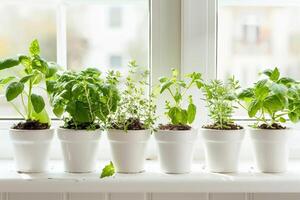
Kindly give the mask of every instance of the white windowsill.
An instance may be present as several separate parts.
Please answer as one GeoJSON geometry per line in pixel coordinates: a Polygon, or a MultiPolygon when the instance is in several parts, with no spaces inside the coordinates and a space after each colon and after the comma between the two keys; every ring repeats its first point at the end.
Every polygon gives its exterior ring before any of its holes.
{"type": "Polygon", "coordinates": [[[98,172],[87,174],[71,174],[62,172],[62,161],[51,161],[51,169],[48,173],[38,174],[18,174],[13,170],[14,166],[12,160],[2,160],[0,163],[0,192],[92,192],[191,192],[195,192],[199,193],[204,192],[220,192],[224,193],[229,192],[248,193],[269,192],[285,192],[290,193],[300,192],[300,161],[291,161],[289,172],[281,174],[264,174],[255,172],[250,164],[242,163],[240,173],[236,174],[224,174],[208,173],[203,170],[203,165],[197,163],[193,165],[193,172],[189,174],[178,175],[164,174],[160,172],[158,161],[147,161],[146,166],[146,172],[138,174],[118,174],[113,177],[103,179],[99,179],[100,169],[107,162],[100,162],[98,172]]]}

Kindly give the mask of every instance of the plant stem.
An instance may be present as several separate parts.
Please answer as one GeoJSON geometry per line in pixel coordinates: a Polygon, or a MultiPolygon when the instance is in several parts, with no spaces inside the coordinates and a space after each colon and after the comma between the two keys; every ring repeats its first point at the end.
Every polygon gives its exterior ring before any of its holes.
{"type": "Polygon", "coordinates": [[[25,119],[26,118],[18,108],[18,107],[11,102],[10,101],[11,104],[18,113],[25,119]]]}
{"type": "Polygon", "coordinates": [[[30,119],[31,119],[32,111],[32,107],[31,98],[33,83],[32,85],[32,80],[29,81],[29,85],[28,100],[28,107],[27,105],[28,109],[27,118],[30,119]]]}

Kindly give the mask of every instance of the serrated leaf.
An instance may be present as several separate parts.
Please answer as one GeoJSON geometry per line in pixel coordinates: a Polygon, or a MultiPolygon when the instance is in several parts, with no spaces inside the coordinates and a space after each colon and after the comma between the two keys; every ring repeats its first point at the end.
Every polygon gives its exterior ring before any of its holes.
{"type": "Polygon", "coordinates": [[[22,83],[18,82],[13,82],[11,83],[10,83],[6,89],[6,97],[7,101],[11,101],[15,99],[19,95],[23,92],[24,88],[24,85],[22,83]]]}
{"type": "Polygon", "coordinates": [[[40,113],[44,108],[45,107],[45,103],[43,97],[39,95],[33,94],[31,94],[31,99],[32,105],[34,109],[34,110],[36,113],[40,113]]]}
{"type": "Polygon", "coordinates": [[[115,170],[114,167],[113,162],[109,161],[111,162],[102,169],[102,174],[101,172],[100,178],[103,178],[113,176],[115,174],[115,170]]]}

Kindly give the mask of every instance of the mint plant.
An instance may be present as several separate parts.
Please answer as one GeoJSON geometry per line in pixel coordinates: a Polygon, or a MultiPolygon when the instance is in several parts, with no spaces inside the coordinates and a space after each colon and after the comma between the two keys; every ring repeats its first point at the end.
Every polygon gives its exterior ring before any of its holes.
{"type": "Polygon", "coordinates": [[[170,122],[168,125],[160,125],[159,128],[162,129],[173,129],[184,130],[192,128],[189,125],[193,123],[196,115],[196,107],[193,102],[192,95],[187,96],[187,92],[193,87],[196,86],[200,89],[203,85],[200,73],[193,72],[193,73],[185,75],[185,79],[186,78],[190,80],[179,80],[179,73],[176,69],[172,69],[172,77],[162,77],[159,79],[160,83],[160,94],[165,92],[169,93],[173,101],[166,100],[166,116],[169,118],[170,122]],[[188,104],[187,108],[183,108],[183,101],[188,100],[188,104]]]}
{"type": "MultiPolygon", "coordinates": [[[[29,50],[29,55],[20,55],[14,58],[10,58],[0,61],[0,71],[11,68],[21,65],[23,66],[22,73],[24,74],[22,77],[10,76],[0,80],[0,89],[6,86],[6,94],[5,92],[6,99],[13,107],[28,123],[36,122],[43,125],[40,127],[27,127],[28,128],[36,129],[43,128],[49,128],[50,124],[50,119],[45,109],[45,101],[43,97],[34,90],[40,89],[43,85],[45,86],[44,90],[48,91],[49,88],[47,87],[46,82],[50,81],[55,78],[58,67],[56,63],[52,62],[48,62],[40,57],[40,49],[39,45],[38,40],[33,40],[30,45],[29,50]],[[21,100],[21,106],[17,106],[14,102],[18,96],[21,100]]],[[[25,125],[21,123],[19,128],[26,129],[25,125]]],[[[35,126],[40,126],[38,125],[35,123],[35,126]]]]}
{"type": "Polygon", "coordinates": [[[65,123],[63,128],[74,129],[98,129],[102,124],[104,127],[108,120],[108,114],[116,111],[119,98],[119,93],[116,87],[119,75],[119,74],[112,72],[108,73],[105,80],[101,76],[101,72],[96,69],[89,68],[78,73],[74,72],[65,72],[54,82],[49,83],[49,85],[53,110],[56,116],[60,117],[64,114],[63,118],[65,123]]]}
{"type": "Polygon", "coordinates": [[[281,77],[278,68],[276,68],[272,70],[271,69],[265,70],[262,74],[266,76],[267,78],[258,81],[253,87],[243,90],[238,96],[239,99],[245,103],[240,105],[247,110],[250,118],[255,118],[257,122],[252,126],[256,128],[271,129],[282,129],[286,128],[279,123],[285,123],[287,118],[295,123],[300,120],[300,90],[299,83],[292,79],[288,77],[281,77]]]}
{"type": "Polygon", "coordinates": [[[206,101],[209,114],[209,116],[213,122],[213,124],[204,126],[204,128],[224,130],[229,130],[242,129],[241,126],[235,124],[232,118],[235,109],[237,108],[236,105],[238,101],[237,95],[237,91],[240,87],[239,83],[233,76],[225,83],[219,80],[212,80],[209,84],[204,84],[203,89],[205,98],[204,100],[206,101]]]}
{"type": "Polygon", "coordinates": [[[149,71],[137,65],[136,61],[132,61],[128,63],[129,71],[123,86],[119,85],[121,91],[120,96],[120,100],[118,103],[116,112],[111,112],[109,116],[109,122],[107,125],[107,129],[130,130],[138,130],[151,129],[156,119],[155,114],[156,107],[153,102],[153,94],[148,95],[147,89],[149,88],[148,78],[149,76],[149,71]]]}

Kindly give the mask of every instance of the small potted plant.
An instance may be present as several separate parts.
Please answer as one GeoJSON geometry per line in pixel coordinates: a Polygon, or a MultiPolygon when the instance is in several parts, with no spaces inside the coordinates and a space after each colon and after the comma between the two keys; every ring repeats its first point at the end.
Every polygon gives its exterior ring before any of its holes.
{"type": "Polygon", "coordinates": [[[111,113],[107,124],[108,132],[107,134],[111,149],[112,159],[116,172],[121,173],[138,173],[144,171],[144,164],[147,144],[151,135],[151,131],[155,118],[154,114],[155,108],[152,95],[148,95],[146,89],[149,87],[148,80],[149,71],[137,65],[135,61],[131,61],[129,64],[129,72],[122,89],[120,93],[120,100],[118,104],[116,112],[111,113]]]}
{"type": "Polygon", "coordinates": [[[63,116],[64,124],[63,126],[57,129],[58,138],[60,139],[63,153],[65,167],[65,171],[73,173],[85,173],[94,171],[96,167],[97,156],[97,152],[101,135],[101,126],[107,119],[107,115],[115,109],[119,98],[118,92],[114,84],[114,75],[111,71],[105,80],[101,78],[101,73],[95,69],[89,68],[78,73],[72,72],[65,72],[58,77],[51,90],[51,100],[54,113],[59,117],[63,116]]]}
{"type": "Polygon", "coordinates": [[[233,77],[228,79],[228,82],[224,83],[219,80],[213,80],[209,83],[203,86],[204,95],[208,110],[208,114],[213,123],[203,126],[200,132],[205,149],[206,165],[207,169],[212,172],[218,172],[223,173],[236,172],[238,169],[238,164],[241,145],[245,134],[245,130],[242,126],[235,124],[232,118],[238,100],[237,95],[237,91],[240,87],[238,82],[233,77]]]}
{"type": "Polygon", "coordinates": [[[292,79],[287,77],[281,77],[278,68],[276,68],[272,70],[268,69],[262,73],[268,77],[255,83],[253,87],[243,90],[239,95],[239,99],[245,103],[242,105],[248,112],[249,118],[254,118],[256,122],[249,131],[254,148],[255,158],[258,170],[264,172],[282,172],[286,171],[288,162],[288,156],[289,152],[288,147],[288,139],[293,131],[294,130],[281,124],[286,122],[287,118],[292,122],[297,122],[300,118],[300,91],[299,84],[292,79]]]}
{"type": "Polygon", "coordinates": [[[45,104],[44,97],[39,94],[45,91],[40,89],[41,87],[46,86],[45,90],[49,89],[45,84],[56,76],[57,66],[55,63],[46,61],[40,57],[40,50],[38,41],[36,40],[31,42],[29,49],[29,55],[21,55],[15,58],[11,58],[1,61],[0,62],[0,70],[2,70],[22,65],[22,70],[20,71],[21,77],[15,76],[7,77],[1,80],[0,79],[0,84],[2,87],[6,87],[6,99],[25,121],[20,122],[17,124],[13,125],[9,131],[9,135],[14,147],[14,155],[17,171],[22,172],[42,172],[46,170],[49,157],[50,144],[54,134],[54,130],[50,129],[51,121],[45,109],[45,104]],[[17,99],[22,103],[16,104],[17,99]]]}
{"type": "Polygon", "coordinates": [[[194,121],[196,114],[196,107],[193,102],[192,96],[187,94],[192,87],[196,86],[200,89],[202,87],[201,74],[195,72],[184,76],[190,80],[179,80],[179,75],[177,70],[173,69],[171,77],[160,77],[160,94],[168,92],[174,101],[166,101],[166,111],[165,113],[169,120],[169,124],[160,124],[156,133],[155,134],[155,138],[157,142],[159,151],[159,158],[162,171],[166,173],[188,173],[190,172],[193,155],[194,144],[197,137],[197,129],[192,128],[190,125],[194,121]],[[182,102],[187,99],[188,106],[185,109],[182,102]]]}

